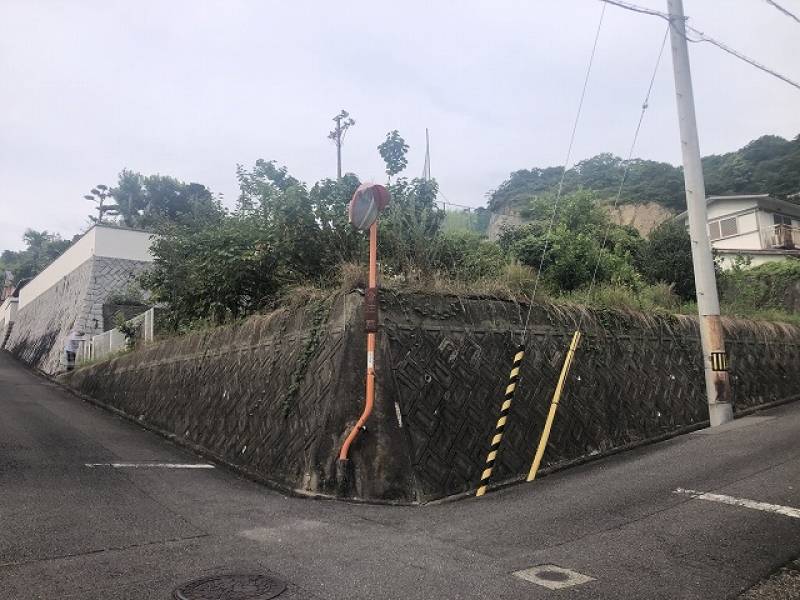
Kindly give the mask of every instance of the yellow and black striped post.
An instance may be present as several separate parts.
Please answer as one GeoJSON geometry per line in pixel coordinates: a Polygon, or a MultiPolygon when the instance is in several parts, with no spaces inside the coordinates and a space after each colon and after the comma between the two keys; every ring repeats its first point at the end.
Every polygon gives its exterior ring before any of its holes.
{"type": "Polygon", "coordinates": [[[505,391],[504,398],[489,451],[476,495],[478,497],[482,496],[486,493],[487,487],[489,481],[502,439],[515,391],[516,385],[519,379],[520,373],[520,368],[524,355],[524,343],[517,348],[514,358],[508,384],[505,391]]]}

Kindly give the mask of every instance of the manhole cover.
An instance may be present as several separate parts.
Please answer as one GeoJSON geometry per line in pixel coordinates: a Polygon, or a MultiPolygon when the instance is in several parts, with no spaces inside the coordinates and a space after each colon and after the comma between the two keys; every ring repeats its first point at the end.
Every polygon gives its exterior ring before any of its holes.
{"type": "Polygon", "coordinates": [[[595,579],[575,571],[563,568],[556,565],[546,565],[539,565],[512,573],[517,577],[546,588],[553,590],[563,589],[587,583],[595,579]]]}
{"type": "Polygon", "coordinates": [[[287,589],[285,582],[263,575],[223,575],[206,577],[188,582],[175,589],[172,596],[176,600],[267,600],[277,597],[287,589]]]}
{"type": "Polygon", "coordinates": [[[566,581],[570,579],[570,576],[567,574],[562,572],[550,570],[544,570],[539,572],[538,573],[538,577],[549,581],[560,582],[566,581]]]}

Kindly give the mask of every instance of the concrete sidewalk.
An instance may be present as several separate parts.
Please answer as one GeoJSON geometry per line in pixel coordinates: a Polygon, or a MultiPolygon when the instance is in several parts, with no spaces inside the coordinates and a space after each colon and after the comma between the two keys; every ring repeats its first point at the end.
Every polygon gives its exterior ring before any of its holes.
{"type": "MultiPolygon", "coordinates": [[[[178,584],[207,574],[259,571],[290,583],[280,598],[360,599],[517,598],[730,598],[800,553],[800,519],[790,515],[800,504],[800,404],[785,405],[739,421],[719,432],[699,432],[605,459],[476,499],[425,507],[384,507],[286,497],[218,468],[164,468],[163,463],[195,466],[207,462],[124,420],[88,404],[24,369],[6,353],[0,353],[0,598],[167,599],[178,584]],[[555,565],[592,578],[573,587],[554,591],[513,574],[536,565],[555,565]],[[679,488],[717,494],[713,498],[676,492],[679,488]]],[[[550,568],[543,583],[559,585],[566,576],[550,568]]]]}

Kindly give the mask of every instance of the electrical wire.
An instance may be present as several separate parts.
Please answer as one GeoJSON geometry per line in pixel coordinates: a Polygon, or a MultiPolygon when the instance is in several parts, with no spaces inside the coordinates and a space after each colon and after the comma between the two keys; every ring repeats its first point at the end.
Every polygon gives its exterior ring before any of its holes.
{"type": "MultiPolygon", "coordinates": [[[[620,201],[622,192],[628,176],[634,152],[645,114],[649,106],[649,102],[657,73],[660,66],[668,35],[671,27],[668,25],[664,34],[653,71],[642,105],[638,120],[628,154],[624,169],[613,205],[612,212],[616,209],[620,201]]],[[[610,220],[606,227],[604,235],[595,264],[591,281],[587,294],[587,298],[590,297],[596,282],[598,272],[613,223],[610,220]]],[[[585,314],[583,312],[577,329],[580,330],[584,319],[585,314]]]]}
{"type": "MultiPolygon", "coordinates": [[[[687,41],[694,43],[709,43],[740,60],[766,73],[775,77],[800,90],[800,84],[734,49],[726,44],[715,39],[707,35],[701,31],[686,24],[686,30],[697,36],[697,40],[686,35],[684,36],[687,41]]],[[[622,0],[599,0],[600,2],[635,12],[659,17],[671,22],[675,17],[667,13],[650,9],[629,3],[622,0]]],[[[790,12],[790,16],[794,17],[790,12]]]]}
{"type": "Polygon", "coordinates": [[[522,344],[526,341],[529,323],[545,260],[549,246],[549,238],[555,223],[559,204],[562,195],[565,178],[569,167],[576,134],[595,56],[605,13],[606,5],[604,4],[600,16],[584,80],[576,115],[572,130],[562,173],[559,183],[551,217],[545,236],[545,244],[540,259],[526,317],[523,327],[522,344]]]}
{"type": "Polygon", "coordinates": [[[800,90],[800,83],[796,82],[789,78],[750,58],[723,43],[708,36],[702,32],[692,27],[686,26],[687,29],[699,37],[699,39],[693,39],[686,36],[687,41],[694,43],[708,43],[713,45],[727,53],[749,64],[766,73],[771,75],[800,90]]]}
{"type": "Polygon", "coordinates": [[[764,0],[769,4],[778,10],[785,15],[791,18],[800,24],[800,18],[774,1],[772,0],[764,0]]]}

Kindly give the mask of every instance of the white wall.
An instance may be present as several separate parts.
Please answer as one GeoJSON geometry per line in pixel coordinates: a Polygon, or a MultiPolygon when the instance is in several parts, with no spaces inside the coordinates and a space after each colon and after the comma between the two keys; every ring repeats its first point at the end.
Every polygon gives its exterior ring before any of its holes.
{"type": "Polygon", "coordinates": [[[707,210],[709,221],[717,219],[737,212],[749,210],[755,210],[757,206],[757,199],[753,198],[741,198],[739,199],[731,198],[722,199],[716,200],[709,204],[707,210]]]}
{"type": "Polygon", "coordinates": [[[76,242],[70,246],[67,250],[20,290],[19,297],[19,309],[23,309],[26,305],[32,301],[92,257],[95,245],[95,234],[97,227],[91,229],[76,242]]]}
{"type": "Polygon", "coordinates": [[[749,255],[746,251],[739,253],[728,253],[719,255],[718,259],[721,267],[725,270],[732,268],[735,260],[740,255],[745,257],[749,256],[750,260],[750,268],[755,267],[766,263],[787,260],[790,258],[785,255],[777,254],[765,254],[749,255]]]}
{"type": "MultiPolygon", "coordinates": [[[[749,233],[741,234],[712,241],[712,247],[719,249],[752,250],[758,250],[762,249],[762,245],[760,233],[756,230],[751,230],[749,233]]],[[[742,230],[741,224],[739,227],[742,230]]]]}
{"type": "Polygon", "coordinates": [[[96,225],[85,234],[23,288],[19,295],[19,310],[23,309],[30,302],[56,284],[93,256],[106,257],[151,262],[153,258],[149,251],[151,242],[150,233],[100,225],[96,225]]]}
{"type": "Polygon", "coordinates": [[[147,232],[101,226],[94,227],[95,235],[95,256],[152,262],[153,258],[149,251],[151,244],[151,234],[147,232]]]}

